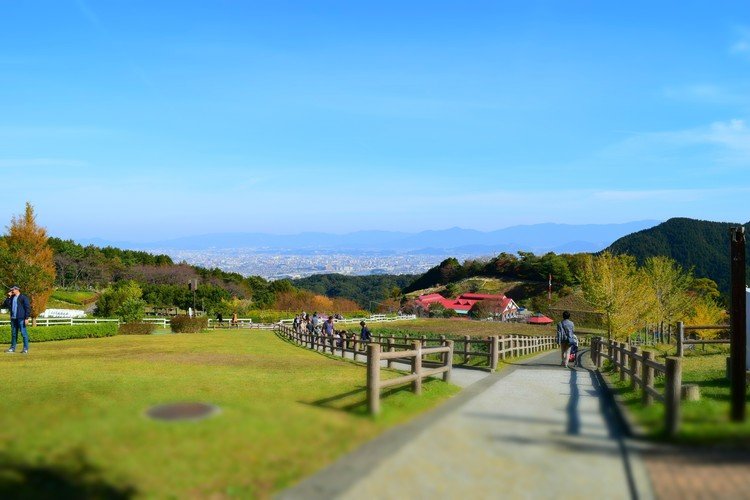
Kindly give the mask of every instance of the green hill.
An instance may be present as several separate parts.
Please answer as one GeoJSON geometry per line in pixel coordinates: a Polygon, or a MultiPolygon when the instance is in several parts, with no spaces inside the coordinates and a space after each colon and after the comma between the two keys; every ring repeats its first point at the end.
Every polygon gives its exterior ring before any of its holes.
{"type": "MultiPolygon", "coordinates": [[[[730,228],[738,226],[738,224],[715,222],[682,218],[673,218],[652,228],[637,232],[619,239],[606,250],[616,254],[626,253],[632,255],[642,264],[649,256],[669,256],[685,268],[693,268],[696,276],[709,278],[715,281],[722,292],[728,293],[730,284],[730,228]]],[[[750,232],[750,222],[745,225],[746,232],[750,232]]],[[[748,266],[748,276],[750,276],[750,266],[748,266]]]]}
{"type": "Polygon", "coordinates": [[[321,274],[299,279],[292,280],[292,286],[319,294],[334,298],[344,298],[353,300],[365,309],[372,309],[374,305],[392,296],[394,288],[402,289],[415,279],[416,275],[380,275],[352,276],[351,275],[333,274],[321,274]]]}

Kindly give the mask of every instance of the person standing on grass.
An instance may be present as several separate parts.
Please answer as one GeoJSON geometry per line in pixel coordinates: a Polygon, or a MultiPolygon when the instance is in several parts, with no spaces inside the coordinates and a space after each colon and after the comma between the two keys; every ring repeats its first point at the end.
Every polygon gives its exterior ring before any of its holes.
{"type": "Polygon", "coordinates": [[[574,329],[574,324],[570,319],[570,313],[567,311],[563,311],[563,320],[557,326],[556,342],[560,345],[562,363],[561,361],[561,366],[568,367],[568,362],[573,339],[575,338],[574,329]]]}
{"type": "Polygon", "coordinates": [[[11,320],[11,347],[5,352],[14,353],[16,349],[18,333],[20,330],[23,340],[23,347],[22,354],[28,354],[29,344],[28,334],[26,328],[31,312],[30,302],[27,296],[21,294],[19,286],[13,286],[9,291],[7,297],[4,302],[3,307],[9,310],[11,320]]]}

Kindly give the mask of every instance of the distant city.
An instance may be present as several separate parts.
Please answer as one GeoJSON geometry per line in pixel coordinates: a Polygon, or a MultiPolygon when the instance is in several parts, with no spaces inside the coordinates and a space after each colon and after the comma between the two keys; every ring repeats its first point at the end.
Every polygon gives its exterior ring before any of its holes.
{"type": "MultiPolygon", "coordinates": [[[[271,280],[301,278],[317,274],[337,273],[347,275],[402,274],[421,274],[442,261],[450,255],[416,255],[412,254],[394,255],[309,254],[305,255],[261,253],[251,250],[233,249],[215,250],[163,250],[157,252],[167,254],[176,262],[184,261],[190,264],[208,268],[219,268],[225,271],[239,273],[246,276],[255,275],[271,280]]],[[[462,260],[470,256],[452,255],[462,260]]]]}

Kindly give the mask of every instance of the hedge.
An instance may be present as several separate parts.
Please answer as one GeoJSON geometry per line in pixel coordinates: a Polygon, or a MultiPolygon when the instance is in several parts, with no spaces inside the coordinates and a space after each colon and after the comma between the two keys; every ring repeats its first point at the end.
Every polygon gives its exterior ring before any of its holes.
{"type": "Polygon", "coordinates": [[[157,325],[153,323],[147,322],[132,322],[130,323],[125,323],[120,325],[118,333],[128,335],[148,335],[152,333],[156,329],[157,325]]]}
{"type": "Polygon", "coordinates": [[[208,327],[208,320],[205,316],[201,317],[191,317],[184,315],[171,317],[170,323],[171,329],[173,333],[196,333],[200,332],[208,327]]]}
{"type": "MultiPolygon", "coordinates": [[[[115,323],[104,323],[102,324],[76,325],[59,325],[39,327],[27,327],[30,342],[40,342],[84,338],[94,338],[107,337],[117,335],[119,326],[115,323]]],[[[10,343],[11,337],[10,326],[0,327],[0,342],[5,343],[10,343]]],[[[19,332],[18,343],[22,342],[21,336],[19,332]]]]}

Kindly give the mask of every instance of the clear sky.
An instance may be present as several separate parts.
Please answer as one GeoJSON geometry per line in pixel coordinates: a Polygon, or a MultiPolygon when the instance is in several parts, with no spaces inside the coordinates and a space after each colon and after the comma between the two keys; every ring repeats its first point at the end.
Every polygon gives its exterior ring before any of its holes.
{"type": "Polygon", "coordinates": [[[682,216],[713,220],[747,222],[750,213],[750,1],[708,1],[642,2],[428,1],[188,1],[0,0],[0,166],[3,170],[1,224],[31,201],[52,235],[74,238],[95,237],[139,241],[224,231],[300,232],[307,230],[345,232],[363,229],[424,230],[457,226],[485,230],[536,222],[603,223],[682,216]]]}

